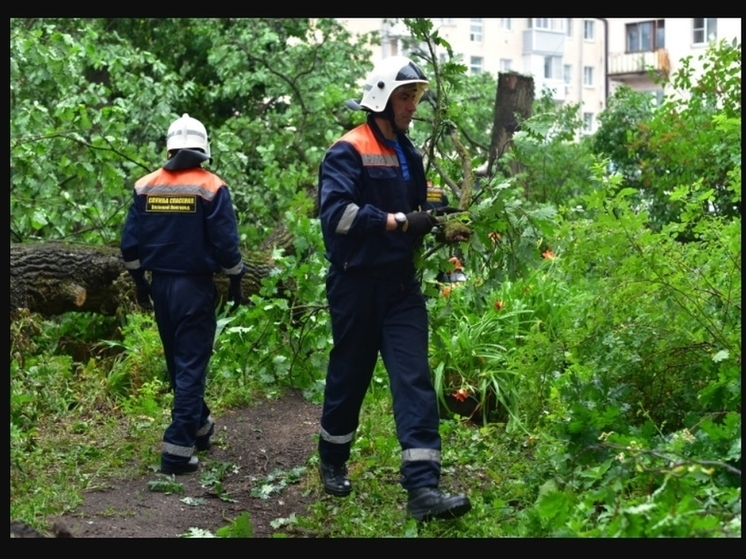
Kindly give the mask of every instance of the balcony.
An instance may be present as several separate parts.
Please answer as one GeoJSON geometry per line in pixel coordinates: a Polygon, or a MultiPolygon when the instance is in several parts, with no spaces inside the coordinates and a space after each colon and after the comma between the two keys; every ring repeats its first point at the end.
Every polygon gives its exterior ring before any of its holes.
{"type": "Polygon", "coordinates": [[[566,34],[562,31],[556,31],[552,30],[531,28],[523,31],[523,54],[554,55],[565,52],[565,40],[566,34]]]}
{"type": "Polygon", "coordinates": [[[652,70],[657,75],[663,77],[667,77],[670,69],[670,63],[668,53],[665,49],[659,49],[654,51],[614,54],[609,54],[608,67],[608,76],[616,81],[624,82],[632,80],[636,81],[645,76],[652,70]]]}

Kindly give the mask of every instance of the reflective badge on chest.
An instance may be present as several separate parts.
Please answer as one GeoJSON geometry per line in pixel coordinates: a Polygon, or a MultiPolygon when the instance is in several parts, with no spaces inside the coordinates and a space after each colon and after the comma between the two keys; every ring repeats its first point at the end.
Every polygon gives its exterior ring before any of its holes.
{"type": "Polygon", "coordinates": [[[196,196],[155,196],[151,195],[147,196],[146,207],[146,212],[161,213],[196,213],[196,196]]]}

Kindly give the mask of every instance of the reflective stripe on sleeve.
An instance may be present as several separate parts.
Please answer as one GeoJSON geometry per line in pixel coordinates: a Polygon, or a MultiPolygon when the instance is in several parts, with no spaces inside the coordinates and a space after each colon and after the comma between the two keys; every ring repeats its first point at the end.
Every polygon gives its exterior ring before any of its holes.
{"type": "Polygon", "coordinates": [[[320,429],[320,435],[322,439],[328,442],[335,444],[345,444],[351,442],[354,436],[355,431],[345,435],[335,436],[329,434],[322,426],[320,429]]]}
{"type": "Polygon", "coordinates": [[[338,224],[335,232],[339,234],[347,234],[359,210],[359,206],[351,202],[346,208],[338,224]]]}
{"type": "Polygon", "coordinates": [[[221,268],[221,271],[225,274],[229,276],[235,275],[239,274],[242,270],[244,264],[242,259],[239,263],[234,266],[230,268],[221,268]]]}
{"type": "Polygon", "coordinates": [[[413,461],[432,461],[440,463],[441,461],[441,452],[435,449],[419,448],[410,448],[402,452],[402,462],[413,461]]]}
{"type": "Polygon", "coordinates": [[[141,266],[140,261],[138,258],[137,260],[129,261],[130,262],[125,261],[124,264],[125,269],[130,270],[135,270],[140,268],[141,266]]]}

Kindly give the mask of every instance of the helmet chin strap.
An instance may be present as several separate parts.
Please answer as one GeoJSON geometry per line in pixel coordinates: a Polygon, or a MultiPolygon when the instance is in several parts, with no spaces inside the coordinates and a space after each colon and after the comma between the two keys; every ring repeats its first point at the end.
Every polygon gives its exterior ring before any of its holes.
{"type": "Polygon", "coordinates": [[[396,123],[392,107],[390,102],[388,102],[385,109],[382,113],[384,117],[388,119],[391,125],[392,129],[394,133],[404,133],[404,134],[408,131],[406,130],[399,129],[396,123]]]}

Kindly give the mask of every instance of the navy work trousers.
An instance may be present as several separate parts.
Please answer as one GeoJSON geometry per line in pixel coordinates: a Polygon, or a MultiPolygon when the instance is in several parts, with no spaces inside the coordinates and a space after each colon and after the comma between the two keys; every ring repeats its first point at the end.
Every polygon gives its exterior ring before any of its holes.
{"type": "Polygon", "coordinates": [[[398,439],[402,449],[432,449],[438,456],[437,460],[403,460],[401,468],[402,486],[406,489],[437,486],[440,475],[440,451],[439,420],[436,397],[430,373],[428,358],[428,320],[424,297],[416,278],[408,275],[406,280],[389,277],[350,273],[332,266],[327,277],[327,296],[330,308],[334,346],[330,353],[321,421],[321,427],[328,440],[321,436],[319,442],[319,455],[323,462],[340,465],[349,459],[352,436],[358,426],[360,410],[373,373],[379,352],[389,377],[398,439]]]}
{"type": "Polygon", "coordinates": [[[164,350],[171,387],[174,392],[172,420],[163,437],[162,465],[177,465],[188,461],[193,452],[198,430],[209,422],[210,411],[204,400],[207,369],[212,354],[216,323],[215,308],[217,293],[212,276],[177,275],[153,273],[152,288],[155,316],[164,350]]]}

